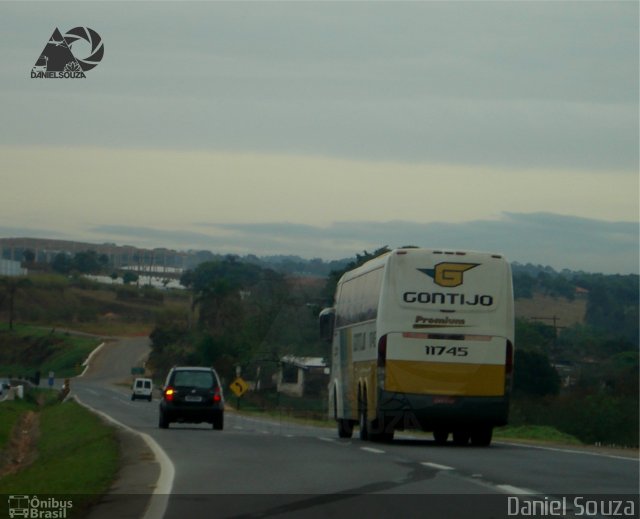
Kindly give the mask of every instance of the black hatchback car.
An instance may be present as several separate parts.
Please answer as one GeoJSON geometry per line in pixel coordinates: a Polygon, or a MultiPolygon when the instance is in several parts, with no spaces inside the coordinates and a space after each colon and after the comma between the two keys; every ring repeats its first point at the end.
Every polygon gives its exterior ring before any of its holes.
{"type": "Polygon", "coordinates": [[[219,377],[214,369],[202,367],[173,367],[166,378],[159,410],[159,428],[168,428],[171,422],[190,423],[210,423],[217,430],[222,430],[224,423],[224,399],[219,377]]]}

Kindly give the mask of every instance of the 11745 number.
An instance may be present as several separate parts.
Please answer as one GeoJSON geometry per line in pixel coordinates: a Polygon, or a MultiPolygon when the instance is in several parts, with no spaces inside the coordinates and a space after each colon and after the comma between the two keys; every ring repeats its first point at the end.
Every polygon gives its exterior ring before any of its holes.
{"type": "Polygon", "coordinates": [[[425,351],[426,355],[440,356],[441,355],[450,355],[454,356],[463,357],[468,356],[468,347],[464,346],[439,346],[425,345],[425,351]]]}

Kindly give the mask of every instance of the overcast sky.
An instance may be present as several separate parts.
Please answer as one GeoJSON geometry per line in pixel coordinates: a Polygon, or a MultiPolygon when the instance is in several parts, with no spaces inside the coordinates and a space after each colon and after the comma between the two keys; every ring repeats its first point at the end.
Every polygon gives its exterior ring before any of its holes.
{"type": "MultiPolygon", "coordinates": [[[[0,237],[34,236],[220,252],[297,255],[333,259],[384,246],[415,245],[504,252],[511,260],[598,272],[638,272],[639,167],[638,2],[363,2],[0,2],[0,237]],[[56,27],[63,34],[77,26],[89,26],[102,36],[104,59],[82,79],[32,79],[30,72],[56,27]]],[[[88,57],[89,45],[79,40],[73,47],[75,57],[88,57]]]]}

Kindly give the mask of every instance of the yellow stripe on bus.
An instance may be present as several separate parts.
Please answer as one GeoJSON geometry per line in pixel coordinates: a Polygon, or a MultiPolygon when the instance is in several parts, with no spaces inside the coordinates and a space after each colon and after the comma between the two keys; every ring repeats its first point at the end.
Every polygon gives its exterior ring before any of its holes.
{"type": "Polygon", "coordinates": [[[387,360],[385,372],[385,390],[389,391],[416,394],[450,395],[465,396],[503,396],[505,385],[505,367],[501,365],[468,364],[452,363],[437,363],[395,360],[387,360]]]}

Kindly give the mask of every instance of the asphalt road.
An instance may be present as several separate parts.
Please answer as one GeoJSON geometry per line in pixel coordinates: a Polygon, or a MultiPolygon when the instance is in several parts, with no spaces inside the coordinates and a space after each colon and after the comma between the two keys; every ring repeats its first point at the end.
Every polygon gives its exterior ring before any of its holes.
{"type": "Polygon", "coordinates": [[[132,401],[125,383],[130,380],[129,369],[149,350],[145,339],[124,339],[107,345],[93,358],[92,366],[82,378],[73,381],[73,390],[82,401],[128,426],[153,438],[170,459],[175,471],[164,519],[236,517],[355,517],[365,514],[371,517],[471,517],[478,518],[528,516],[534,500],[548,512],[559,509],[564,515],[549,513],[536,516],[583,516],[582,512],[597,510],[602,517],[621,500],[623,505],[635,498],[632,518],[638,516],[638,460],[621,455],[600,453],[578,449],[529,446],[495,441],[490,448],[436,446],[432,440],[401,433],[393,443],[376,443],[339,439],[334,429],[294,424],[283,420],[254,418],[227,412],[224,431],[215,431],[206,425],[172,425],[167,431],[157,428],[158,402],[132,401]]]}

